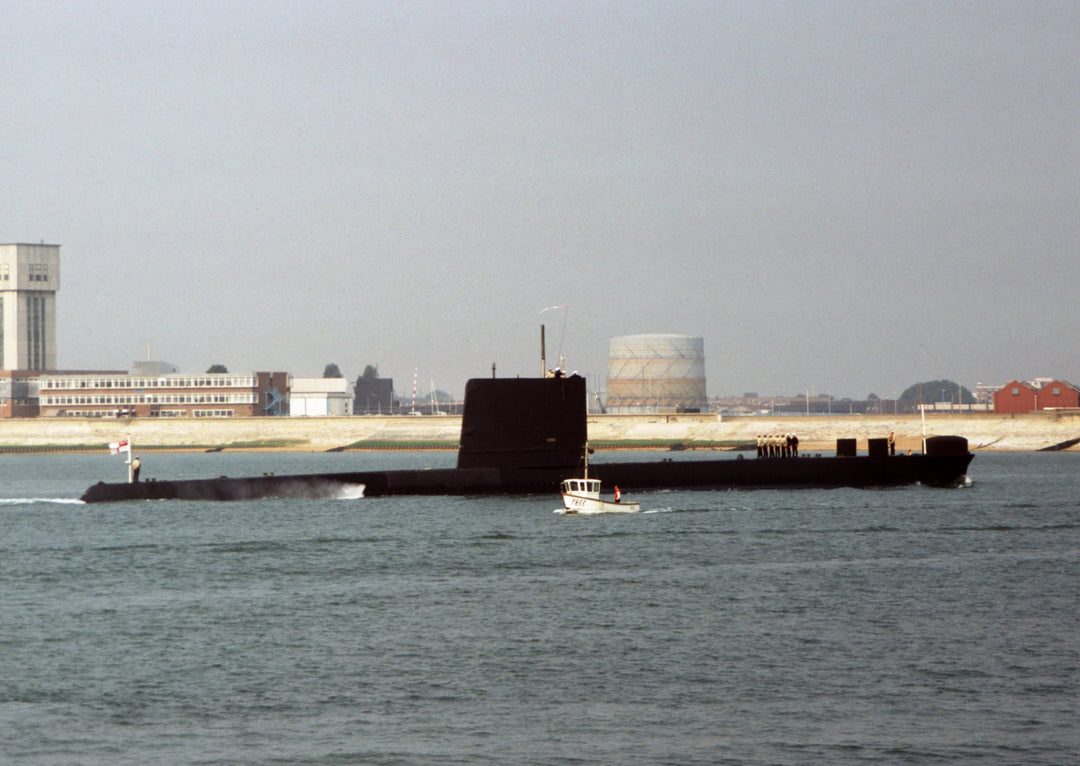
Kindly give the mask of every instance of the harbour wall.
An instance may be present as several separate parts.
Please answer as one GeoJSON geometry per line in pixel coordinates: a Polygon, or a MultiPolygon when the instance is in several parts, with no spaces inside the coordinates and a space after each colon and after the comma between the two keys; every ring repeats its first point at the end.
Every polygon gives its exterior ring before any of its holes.
{"type": "MultiPolygon", "coordinates": [[[[429,446],[456,447],[460,431],[460,417],[359,416],[355,417],[301,418],[158,419],[144,418],[123,419],[41,418],[0,420],[0,451],[105,448],[110,443],[129,436],[138,449],[274,449],[312,452],[363,447],[381,448],[429,446]]],[[[894,432],[898,450],[920,450],[924,423],[918,415],[863,415],[722,417],[704,414],[652,415],[593,415],[588,418],[589,440],[610,447],[642,447],[681,444],[687,447],[754,443],[758,434],[797,434],[803,452],[832,452],[837,438],[856,438],[863,450],[867,438],[883,438],[894,432]]],[[[968,438],[972,450],[1033,451],[1080,439],[1080,412],[1064,411],[1010,415],[989,413],[931,414],[925,420],[926,435],[955,434],[968,438]]]]}

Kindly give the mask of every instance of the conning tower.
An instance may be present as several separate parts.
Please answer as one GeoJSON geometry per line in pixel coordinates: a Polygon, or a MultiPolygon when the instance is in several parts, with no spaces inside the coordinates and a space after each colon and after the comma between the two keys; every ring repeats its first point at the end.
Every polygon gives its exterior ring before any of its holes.
{"type": "Polygon", "coordinates": [[[585,378],[577,375],[530,379],[470,379],[466,386],[457,468],[575,468],[581,460],[587,439],[585,378]]]}

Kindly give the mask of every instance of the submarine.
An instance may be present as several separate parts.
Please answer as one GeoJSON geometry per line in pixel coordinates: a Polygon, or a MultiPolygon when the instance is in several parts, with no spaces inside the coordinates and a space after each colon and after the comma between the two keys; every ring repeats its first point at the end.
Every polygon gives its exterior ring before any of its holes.
{"type": "MultiPolygon", "coordinates": [[[[184,480],[154,480],[131,483],[96,483],[80,497],[86,503],[167,499],[228,501],[276,497],[319,498],[350,496],[536,494],[558,494],[561,481],[580,473],[587,446],[587,391],[584,377],[558,373],[540,378],[478,378],[467,381],[456,468],[412,469],[184,480]]],[[[885,439],[869,439],[868,455],[856,455],[854,439],[837,439],[837,455],[776,458],[665,460],[590,464],[592,473],[607,489],[617,484],[625,492],[673,489],[718,490],[775,488],[870,488],[920,484],[932,487],[962,486],[973,455],[964,436],[927,437],[923,453],[890,456],[885,439]]]]}

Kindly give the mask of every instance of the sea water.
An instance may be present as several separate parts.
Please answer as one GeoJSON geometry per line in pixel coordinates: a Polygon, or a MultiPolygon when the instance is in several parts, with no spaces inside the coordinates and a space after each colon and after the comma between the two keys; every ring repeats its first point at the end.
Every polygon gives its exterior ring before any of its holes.
{"type": "MultiPolygon", "coordinates": [[[[1080,761],[1080,454],[978,454],[965,489],[824,490],[642,493],[642,514],[580,517],[557,515],[558,496],[79,504],[76,499],[94,480],[123,480],[123,458],[104,455],[0,456],[0,764],[894,764],[1061,764],[1080,761]]],[[[452,453],[143,455],[143,477],[178,478],[453,465],[452,453]]]]}

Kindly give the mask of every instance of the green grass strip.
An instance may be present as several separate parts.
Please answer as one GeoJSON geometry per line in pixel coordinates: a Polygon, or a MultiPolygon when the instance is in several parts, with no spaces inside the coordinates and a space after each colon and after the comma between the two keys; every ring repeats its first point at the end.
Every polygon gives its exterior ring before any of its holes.
{"type": "Polygon", "coordinates": [[[357,441],[345,446],[343,450],[435,450],[458,449],[458,440],[407,440],[385,439],[368,439],[357,441]]]}
{"type": "Polygon", "coordinates": [[[685,441],[656,439],[652,440],[611,440],[589,441],[589,446],[595,449],[604,450],[712,450],[739,450],[756,448],[755,442],[744,440],[701,440],[685,441]]]}
{"type": "Polygon", "coordinates": [[[285,449],[308,443],[304,440],[294,439],[284,439],[280,440],[250,441],[244,441],[232,442],[220,445],[214,445],[215,448],[219,448],[223,450],[268,449],[285,449]]]}

